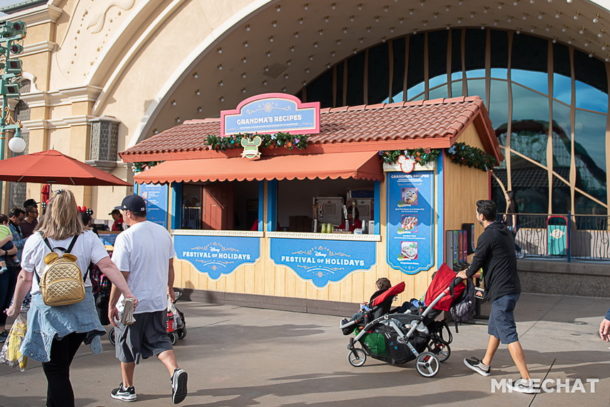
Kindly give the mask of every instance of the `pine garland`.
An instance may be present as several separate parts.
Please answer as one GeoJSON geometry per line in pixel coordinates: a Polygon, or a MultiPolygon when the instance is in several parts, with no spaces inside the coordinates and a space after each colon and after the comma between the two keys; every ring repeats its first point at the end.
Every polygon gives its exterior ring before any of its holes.
{"type": "MultiPolygon", "coordinates": [[[[496,159],[491,155],[478,148],[460,142],[455,144],[446,150],[447,155],[454,163],[485,171],[491,170],[496,165],[496,159]]],[[[439,156],[442,150],[440,149],[421,149],[403,150],[381,151],[379,153],[385,163],[394,164],[402,154],[413,159],[419,164],[423,166],[430,162],[435,161],[439,156]]]]}
{"type": "Polygon", "coordinates": [[[294,135],[287,133],[280,132],[272,134],[239,134],[223,137],[212,135],[208,135],[204,143],[212,150],[219,151],[241,147],[241,139],[244,137],[251,138],[257,135],[262,138],[262,142],[260,148],[274,148],[301,149],[305,149],[308,144],[308,135],[294,135]]]}
{"type": "Polygon", "coordinates": [[[447,155],[454,163],[485,171],[491,170],[496,165],[496,159],[491,155],[476,147],[473,147],[461,142],[455,144],[448,149],[447,150],[447,155]]]}
{"type": "Polygon", "coordinates": [[[382,151],[378,153],[382,158],[385,163],[392,164],[396,162],[401,155],[404,155],[411,158],[416,161],[417,164],[424,166],[430,162],[435,161],[439,156],[442,150],[428,148],[424,149],[420,147],[419,149],[403,150],[382,151]]]}

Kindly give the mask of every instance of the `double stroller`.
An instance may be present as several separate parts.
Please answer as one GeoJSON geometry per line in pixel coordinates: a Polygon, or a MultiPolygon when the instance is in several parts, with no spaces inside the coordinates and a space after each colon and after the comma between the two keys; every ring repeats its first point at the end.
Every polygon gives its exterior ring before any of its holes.
{"type": "Polygon", "coordinates": [[[431,284],[428,288],[425,299],[425,307],[416,308],[406,303],[400,308],[388,311],[389,307],[394,297],[404,291],[405,286],[404,282],[392,287],[371,302],[370,310],[359,314],[350,320],[345,319],[340,322],[340,328],[345,335],[354,334],[350,339],[348,346],[348,362],[355,367],[363,366],[368,356],[395,365],[401,365],[415,359],[415,368],[422,377],[434,377],[440,369],[440,363],[447,360],[451,353],[450,347],[453,337],[446,323],[436,320],[441,311],[448,311],[453,303],[459,300],[464,290],[464,286],[451,268],[444,264],[436,273],[431,284]]]}

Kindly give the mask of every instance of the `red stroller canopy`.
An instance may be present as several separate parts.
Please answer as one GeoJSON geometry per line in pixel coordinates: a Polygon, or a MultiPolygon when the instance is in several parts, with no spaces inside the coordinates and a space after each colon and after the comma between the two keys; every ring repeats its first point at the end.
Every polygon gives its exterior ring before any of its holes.
{"type": "MultiPolygon", "coordinates": [[[[451,283],[456,277],[456,272],[450,268],[447,264],[443,263],[436,273],[430,285],[427,290],[424,303],[427,306],[433,302],[435,298],[439,296],[443,291],[449,287],[451,283]]],[[[453,295],[447,295],[440,300],[434,307],[434,309],[442,311],[449,311],[453,302],[458,299],[466,288],[464,284],[457,284],[453,291],[453,295]]]]}
{"type": "Polygon", "coordinates": [[[401,282],[387,290],[375,298],[370,305],[371,309],[372,308],[381,304],[389,298],[399,294],[403,292],[405,288],[405,283],[401,282]]]}

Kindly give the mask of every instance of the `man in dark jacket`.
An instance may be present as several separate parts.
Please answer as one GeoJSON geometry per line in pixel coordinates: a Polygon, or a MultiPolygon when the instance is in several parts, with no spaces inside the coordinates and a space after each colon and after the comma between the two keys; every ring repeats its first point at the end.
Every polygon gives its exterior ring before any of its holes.
{"type": "Polygon", "coordinates": [[[500,343],[507,344],[511,356],[521,375],[521,379],[513,382],[513,390],[526,393],[540,392],[532,383],[525,359],[523,350],[519,342],[513,313],[521,291],[519,278],[517,273],[513,234],[503,224],[496,221],[496,206],[493,201],[481,200],[476,202],[476,212],[477,220],[484,226],[484,231],[479,238],[472,263],[468,269],[457,274],[462,279],[470,278],[482,268],[487,296],[491,303],[491,309],[488,326],[489,339],[486,354],[481,360],[474,357],[463,359],[466,366],[484,376],[490,376],[490,365],[500,343]]]}

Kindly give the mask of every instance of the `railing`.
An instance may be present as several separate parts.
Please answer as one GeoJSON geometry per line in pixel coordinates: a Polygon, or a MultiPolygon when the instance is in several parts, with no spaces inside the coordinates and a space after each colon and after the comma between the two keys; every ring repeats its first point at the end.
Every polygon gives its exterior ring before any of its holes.
{"type": "MultiPolygon", "coordinates": [[[[538,214],[520,214],[516,215],[517,232],[515,240],[517,245],[521,247],[525,256],[530,257],[539,257],[563,259],[569,262],[573,259],[582,260],[593,260],[610,261],[610,217],[606,215],[538,214]]],[[[512,214],[502,214],[512,218],[512,214]]]]}

